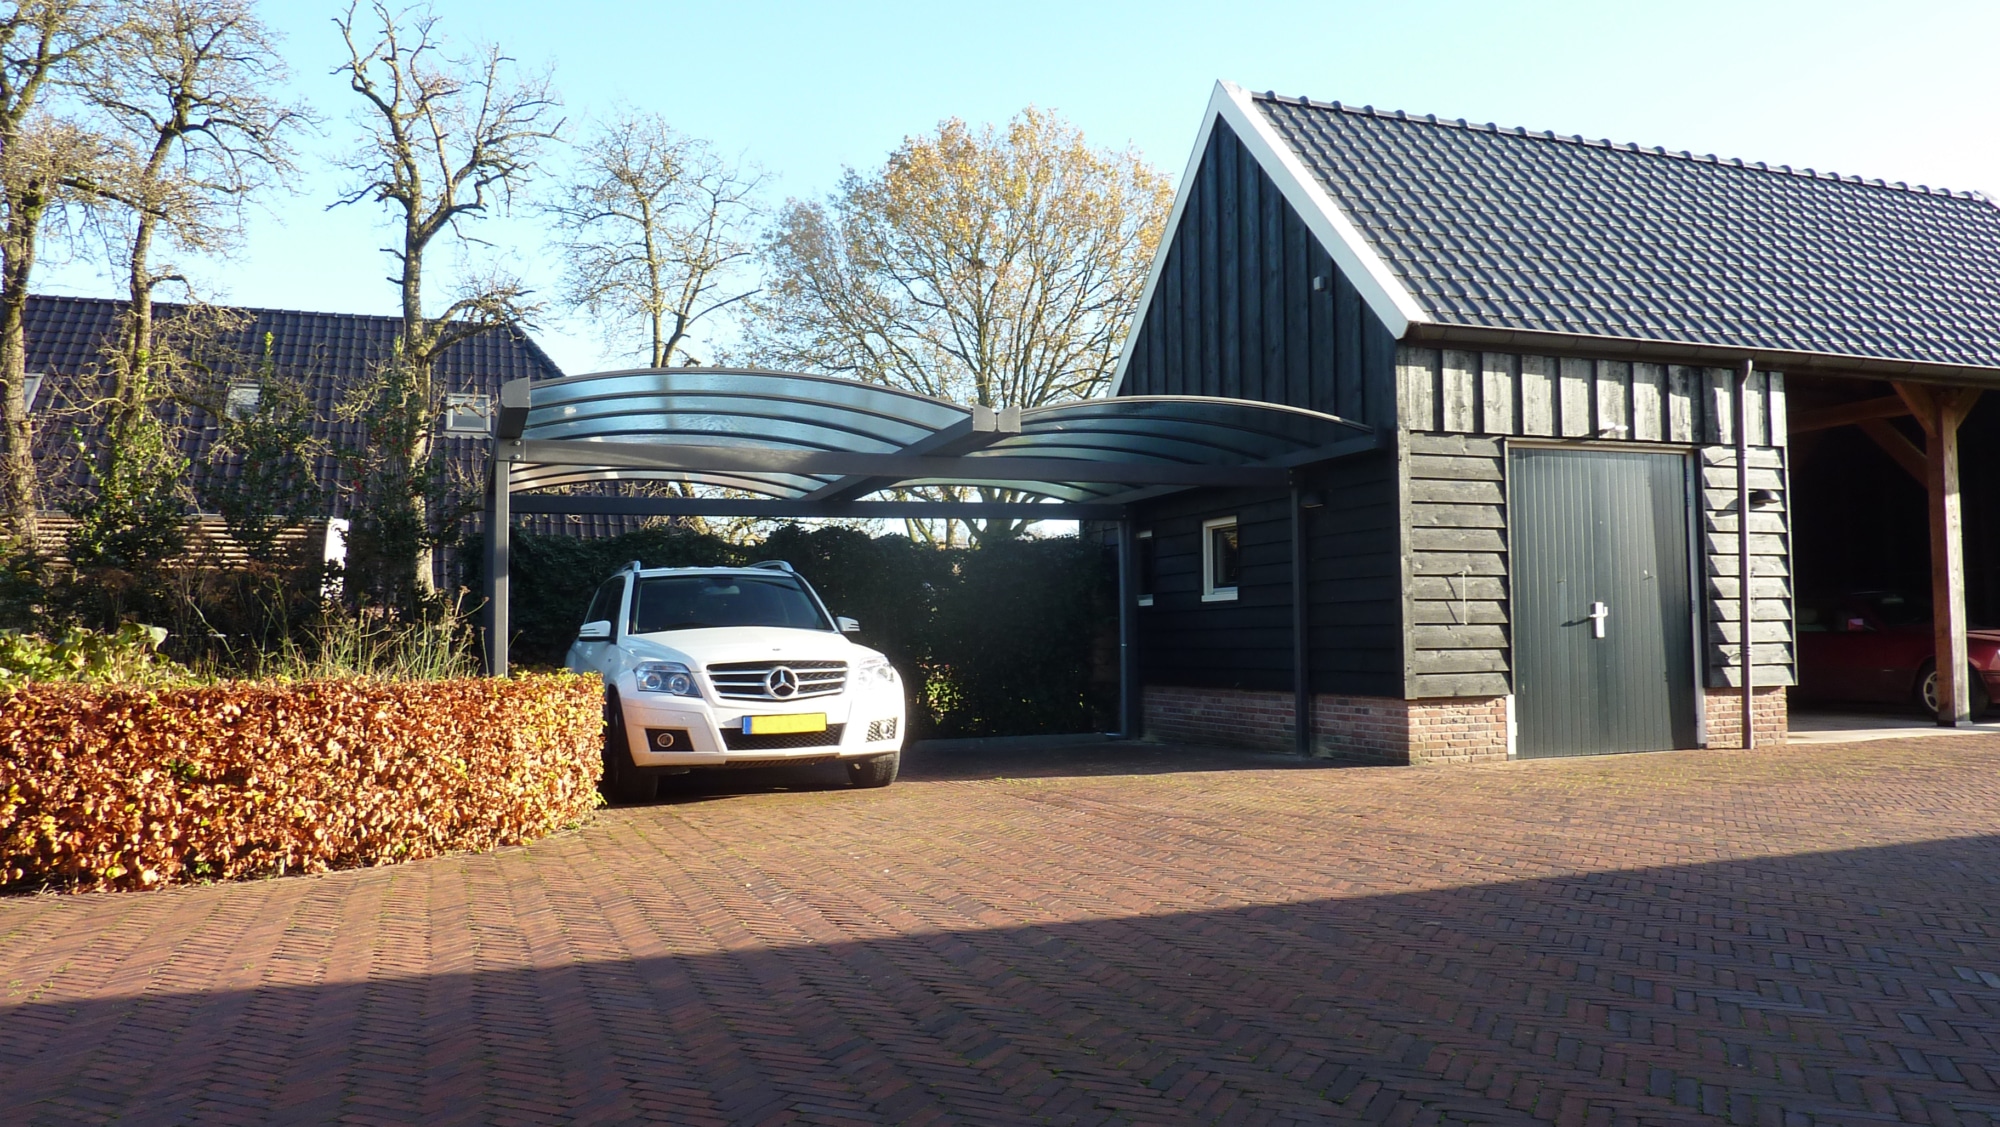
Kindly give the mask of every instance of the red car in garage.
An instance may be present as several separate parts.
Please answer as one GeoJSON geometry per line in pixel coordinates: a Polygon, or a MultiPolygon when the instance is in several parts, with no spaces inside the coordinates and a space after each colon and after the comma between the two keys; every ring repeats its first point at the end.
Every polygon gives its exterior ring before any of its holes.
{"type": "MultiPolygon", "coordinates": [[[[1909,703],[1933,716],[1937,710],[1937,684],[1931,609],[1928,601],[1912,599],[1896,592],[1861,592],[1837,599],[1801,601],[1797,621],[1799,698],[1822,703],[1909,703]]],[[[1967,633],[1972,717],[1985,715],[1994,696],[2000,694],[2000,630],[1971,629],[1967,633]]]]}

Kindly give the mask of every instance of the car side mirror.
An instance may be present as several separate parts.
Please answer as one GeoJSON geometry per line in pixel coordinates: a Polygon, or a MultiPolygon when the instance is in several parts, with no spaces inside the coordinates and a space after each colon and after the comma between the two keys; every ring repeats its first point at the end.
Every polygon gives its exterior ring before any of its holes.
{"type": "Polygon", "coordinates": [[[841,633],[846,634],[858,633],[861,629],[860,624],[856,619],[845,616],[836,616],[836,623],[841,633]]]}
{"type": "Polygon", "coordinates": [[[577,641],[604,641],[610,639],[612,632],[612,623],[607,620],[598,620],[582,624],[577,635],[577,641]]]}

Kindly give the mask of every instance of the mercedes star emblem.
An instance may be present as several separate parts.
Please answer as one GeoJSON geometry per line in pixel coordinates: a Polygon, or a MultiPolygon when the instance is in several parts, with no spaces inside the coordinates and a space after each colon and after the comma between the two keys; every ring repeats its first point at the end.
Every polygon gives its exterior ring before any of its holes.
{"type": "Polygon", "coordinates": [[[791,698],[799,689],[799,681],[796,673],[788,667],[780,666],[773,669],[765,679],[765,687],[768,694],[777,699],[791,698]]]}

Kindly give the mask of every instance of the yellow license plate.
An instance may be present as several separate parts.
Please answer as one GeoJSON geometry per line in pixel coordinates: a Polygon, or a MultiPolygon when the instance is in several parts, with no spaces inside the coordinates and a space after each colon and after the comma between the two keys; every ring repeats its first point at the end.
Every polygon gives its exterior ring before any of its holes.
{"type": "Polygon", "coordinates": [[[828,727],[826,713],[807,714],[755,715],[742,717],[743,733],[756,735],[804,733],[826,731],[828,727]]]}

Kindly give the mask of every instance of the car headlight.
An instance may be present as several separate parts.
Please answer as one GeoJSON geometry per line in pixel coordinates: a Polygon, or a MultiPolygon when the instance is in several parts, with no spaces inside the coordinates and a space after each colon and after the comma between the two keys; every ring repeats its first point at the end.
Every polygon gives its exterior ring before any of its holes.
{"type": "Polygon", "coordinates": [[[634,678],[639,691],[691,697],[700,697],[700,692],[691,670],[683,664],[675,662],[656,661],[641,663],[634,670],[634,678]]]}
{"type": "Polygon", "coordinates": [[[858,665],[856,672],[857,680],[864,684],[896,685],[899,681],[899,676],[894,668],[886,659],[867,659],[858,665]]]}

